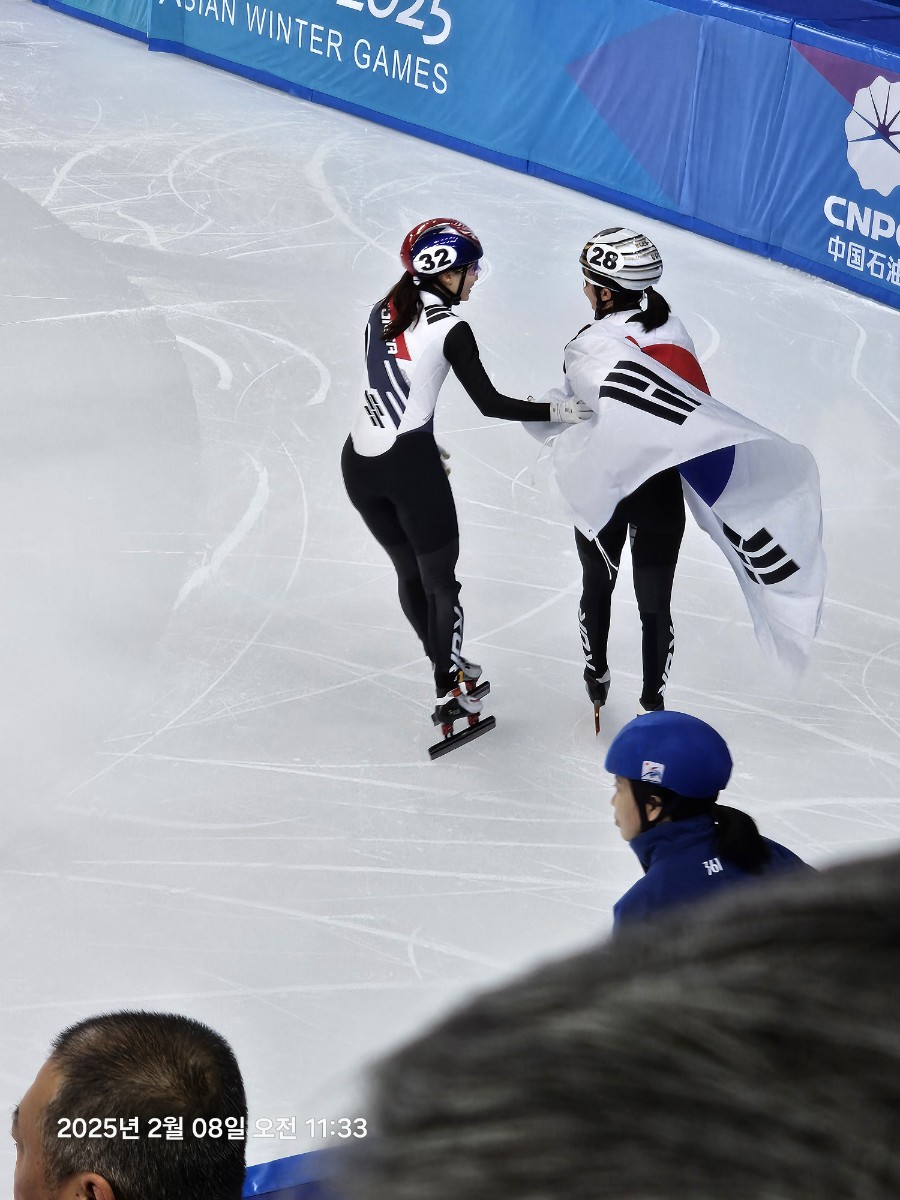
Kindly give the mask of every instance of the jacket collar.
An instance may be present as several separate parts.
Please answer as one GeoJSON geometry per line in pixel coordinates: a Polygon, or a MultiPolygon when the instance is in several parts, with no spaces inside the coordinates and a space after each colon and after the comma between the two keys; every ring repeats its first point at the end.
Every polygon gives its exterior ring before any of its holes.
{"type": "Polygon", "coordinates": [[[631,840],[630,845],[646,873],[653,862],[676,850],[680,852],[693,846],[707,842],[715,826],[713,818],[705,814],[684,820],[664,822],[641,833],[631,840]]]}

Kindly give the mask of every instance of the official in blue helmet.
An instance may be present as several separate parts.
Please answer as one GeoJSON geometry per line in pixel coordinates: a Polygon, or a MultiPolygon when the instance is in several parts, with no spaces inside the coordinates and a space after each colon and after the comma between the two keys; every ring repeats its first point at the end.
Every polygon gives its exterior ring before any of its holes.
{"type": "Polygon", "coordinates": [[[689,714],[664,709],[635,718],[612,740],[605,761],[605,769],[616,777],[612,804],[618,829],[637,856],[645,875],[614,905],[614,926],[655,915],[663,910],[717,894],[732,885],[791,869],[809,869],[790,849],[762,836],[750,815],[719,803],[717,798],[730,779],[733,763],[727,743],[711,725],[689,714]]]}

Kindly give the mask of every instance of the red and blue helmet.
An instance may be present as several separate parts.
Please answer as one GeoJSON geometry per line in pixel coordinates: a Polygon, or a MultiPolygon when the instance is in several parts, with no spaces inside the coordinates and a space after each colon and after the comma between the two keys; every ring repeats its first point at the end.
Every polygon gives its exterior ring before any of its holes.
{"type": "Polygon", "coordinates": [[[405,237],[401,248],[400,257],[405,270],[415,276],[426,277],[440,275],[443,271],[464,268],[480,260],[483,255],[483,248],[478,238],[470,228],[458,220],[446,218],[432,218],[414,227],[405,237]]]}

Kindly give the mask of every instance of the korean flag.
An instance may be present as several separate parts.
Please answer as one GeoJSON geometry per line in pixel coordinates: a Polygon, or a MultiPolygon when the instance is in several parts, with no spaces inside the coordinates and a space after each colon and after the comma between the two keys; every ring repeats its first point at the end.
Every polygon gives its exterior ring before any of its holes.
{"type": "Polygon", "coordinates": [[[592,539],[609,520],[618,502],[653,475],[674,466],[680,470],[687,502],[696,520],[723,551],[741,586],[759,643],[768,656],[795,676],[804,668],[821,619],[826,573],[822,536],[822,512],[818,469],[809,450],[750,420],[691,385],[629,342],[604,333],[599,321],[582,332],[566,347],[566,387],[542,398],[546,400],[574,393],[597,411],[594,419],[571,426],[553,426],[552,462],[556,482],[580,531],[592,539]]]}

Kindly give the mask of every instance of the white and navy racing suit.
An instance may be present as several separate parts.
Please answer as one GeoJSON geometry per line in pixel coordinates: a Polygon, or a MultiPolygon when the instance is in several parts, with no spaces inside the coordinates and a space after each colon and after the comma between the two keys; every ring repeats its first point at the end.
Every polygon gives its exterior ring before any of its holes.
{"type": "Polygon", "coordinates": [[[434,411],[440,390],[450,367],[484,416],[518,421],[548,421],[550,404],[524,401],[501,395],[487,377],[472,330],[440,297],[422,290],[424,308],[419,321],[394,339],[385,341],[382,335],[395,314],[389,304],[380,303],[372,310],[365,333],[366,387],[342,455],[342,471],[348,496],[379,543],[389,555],[397,573],[401,607],[432,662],[437,696],[445,695],[456,680],[461,663],[463,616],[455,570],[459,549],[457,516],[450,486],[433,433],[434,411]]]}
{"type": "MultiPolygon", "coordinates": [[[[604,528],[592,539],[575,528],[576,544],[583,571],[583,589],[579,611],[579,624],[585,660],[585,680],[601,681],[608,669],[607,652],[612,598],[625,539],[630,529],[633,581],[642,627],[642,707],[649,710],[661,707],[674,647],[674,628],[671,615],[671,598],[678,555],[685,526],[685,510],[680,475],[674,468],[653,476],[620,502],[604,528]]],[[[634,317],[634,309],[608,313],[602,317],[603,332],[622,337],[702,391],[709,392],[692,340],[681,321],[672,314],[662,326],[648,332],[634,317]]],[[[587,403],[597,398],[584,396],[587,403]]]]}

